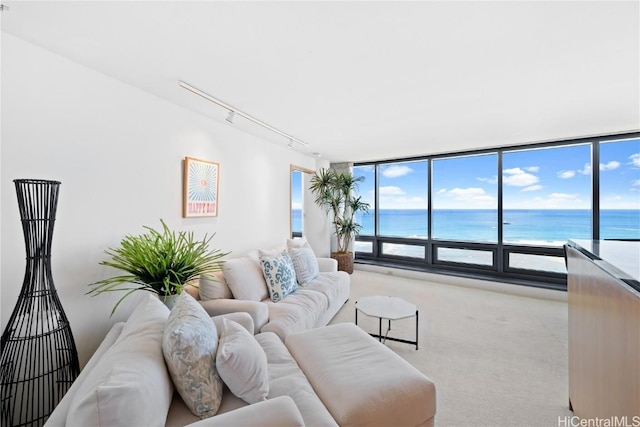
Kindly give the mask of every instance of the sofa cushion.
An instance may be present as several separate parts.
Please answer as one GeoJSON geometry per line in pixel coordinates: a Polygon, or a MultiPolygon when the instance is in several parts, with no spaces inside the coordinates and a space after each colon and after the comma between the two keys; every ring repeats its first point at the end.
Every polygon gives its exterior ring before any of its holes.
{"type": "Polygon", "coordinates": [[[216,357],[216,365],[220,376],[232,393],[250,404],[265,400],[269,390],[269,383],[267,363],[267,358],[263,350],[252,335],[248,332],[246,328],[235,322],[226,318],[222,318],[223,327],[221,331],[219,346],[216,357]]]}
{"type": "Polygon", "coordinates": [[[390,349],[373,338],[367,333],[352,323],[340,323],[287,336],[285,344],[303,371],[315,391],[340,426],[408,426],[429,425],[436,412],[436,392],[434,384],[422,373],[390,349]]]}
{"type": "Polygon", "coordinates": [[[265,326],[261,328],[261,332],[275,332],[283,341],[289,333],[304,331],[316,327],[320,319],[327,310],[329,306],[329,302],[326,296],[318,291],[310,290],[306,288],[299,288],[296,292],[288,296],[283,300],[277,303],[269,301],[266,302],[269,308],[270,321],[265,326]]]}
{"type": "Polygon", "coordinates": [[[311,248],[301,247],[299,248],[292,248],[289,252],[295,271],[297,281],[302,287],[308,284],[318,276],[319,272],[319,266],[315,254],[311,248]]]}
{"type": "Polygon", "coordinates": [[[204,301],[218,299],[228,299],[233,298],[233,295],[222,272],[217,272],[212,274],[202,274],[199,278],[199,293],[200,299],[204,301]]]}
{"type": "MultiPolygon", "coordinates": [[[[213,320],[216,326],[218,333],[219,340],[224,329],[224,319],[231,320],[243,327],[253,336],[255,328],[253,320],[250,314],[246,312],[237,311],[239,312],[232,312],[220,315],[212,316],[212,320],[213,320]]],[[[220,341],[219,344],[220,347],[220,341]]]]}
{"type": "Polygon", "coordinates": [[[197,301],[186,292],[179,295],[168,319],[165,328],[162,347],[166,363],[175,386],[183,400],[192,412],[201,418],[211,417],[216,414],[221,402],[223,390],[223,383],[217,372],[215,364],[215,357],[218,344],[218,336],[215,324],[211,318],[197,301]]]}
{"type": "Polygon", "coordinates": [[[261,301],[269,296],[269,292],[262,271],[261,266],[249,257],[244,257],[227,260],[224,264],[223,269],[225,278],[234,298],[240,300],[261,301]]]}
{"type": "Polygon", "coordinates": [[[268,398],[272,399],[281,396],[289,396],[293,399],[303,418],[305,426],[338,426],[313,389],[307,378],[281,340],[274,333],[262,333],[255,336],[256,341],[260,344],[267,356],[270,385],[268,398]]]}
{"type": "Polygon", "coordinates": [[[125,425],[164,426],[173,393],[173,386],[165,365],[162,350],[162,337],[166,320],[169,315],[169,310],[155,295],[147,294],[141,304],[134,310],[125,324],[120,335],[113,345],[106,351],[78,388],[69,407],[66,424],[70,426],[106,426],[125,425]]]}
{"type": "Polygon", "coordinates": [[[285,250],[274,256],[262,256],[260,259],[265,280],[267,284],[271,300],[274,302],[278,302],[282,300],[288,295],[297,290],[297,284],[294,267],[291,259],[287,251],[285,250]]]}
{"type": "MultiPolygon", "coordinates": [[[[335,272],[325,272],[316,276],[313,281],[307,284],[304,289],[317,291],[325,295],[330,302],[341,297],[350,281],[348,273],[341,271],[337,271],[335,272]]],[[[348,293],[349,289],[347,289],[347,299],[348,297],[348,293]]],[[[342,302],[347,301],[344,298],[342,302]]]]}
{"type": "Polygon", "coordinates": [[[189,427],[239,427],[254,426],[258,424],[262,427],[304,427],[304,421],[293,400],[287,396],[282,396],[273,399],[244,407],[229,413],[219,415],[210,420],[203,420],[190,424],[189,427]]]}

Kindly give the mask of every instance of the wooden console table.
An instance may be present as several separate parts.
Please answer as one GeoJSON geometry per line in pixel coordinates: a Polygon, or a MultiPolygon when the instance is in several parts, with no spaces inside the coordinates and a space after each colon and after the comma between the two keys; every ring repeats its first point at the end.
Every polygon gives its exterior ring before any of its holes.
{"type": "Polygon", "coordinates": [[[626,416],[630,423],[634,416],[640,416],[640,242],[570,240],[566,246],[568,277],[568,301],[569,403],[576,416],[587,419],[621,417],[626,416]]]}

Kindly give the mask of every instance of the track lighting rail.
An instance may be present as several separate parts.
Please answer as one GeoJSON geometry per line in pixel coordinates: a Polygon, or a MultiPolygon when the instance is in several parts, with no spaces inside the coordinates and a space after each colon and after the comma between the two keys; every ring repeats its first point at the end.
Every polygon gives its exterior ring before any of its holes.
{"type": "Polygon", "coordinates": [[[199,96],[224,108],[227,109],[230,113],[226,120],[232,123],[233,117],[234,115],[238,115],[286,138],[290,141],[290,146],[292,142],[300,144],[307,147],[309,144],[284,132],[283,132],[268,124],[250,115],[245,113],[230,105],[214,97],[191,85],[183,81],[179,81],[179,85],[183,88],[199,96]]]}

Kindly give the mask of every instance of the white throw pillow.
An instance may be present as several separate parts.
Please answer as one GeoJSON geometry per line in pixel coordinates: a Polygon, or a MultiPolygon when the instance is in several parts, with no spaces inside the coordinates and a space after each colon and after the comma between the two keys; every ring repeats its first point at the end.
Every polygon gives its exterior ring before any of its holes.
{"type": "MultiPolygon", "coordinates": [[[[288,249],[284,246],[279,246],[281,247],[276,247],[269,249],[261,249],[257,251],[258,253],[257,252],[258,259],[266,256],[273,257],[271,256],[276,256],[282,252],[282,251],[288,249]]],[[[253,251],[249,254],[251,257],[255,256],[255,252],[253,251]]]]}
{"type": "Polygon", "coordinates": [[[234,321],[224,318],[222,320],[223,326],[216,358],[216,365],[220,376],[231,392],[236,396],[251,404],[266,400],[269,390],[269,385],[267,357],[264,351],[252,335],[242,326],[234,321]]]}
{"type": "Polygon", "coordinates": [[[304,236],[302,237],[291,239],[287,239],[286,246],[287,244],[287,249],[290,251],[295,248],[307,248],[312,249],[311,245],[310,245],[307,240],[304,236]]]}
{"type": "Polygon", "coordinates": [[[201,305],[192,296],[183,292],[178,297],[165,326],[162,349],[168,369],[175,386],[186,405],[193,414],[202,418],[207,418],[216,414],[221,403],[223,391],[223,383],[217,372],[215,364],[215,357],[218,344],[218,335],[214,322],[201,305]]]}
{"type": "Polygon", "coordinates": [[[224,263],[223,270],[227,283],[232,293],[234,298],[239,300],[260,301],[268,297],[269,293],[267,287],[260,265],[255,263],[248,257],[229,259],[224,263]]]}
{"type": "Polygon", "coordinates": [[[278,302],[294,291],[298,288],[295,274],[295,270],[291,259],[287,251],[283,250],[279,255],[269,257],[268,255],[260,258],[263,272],[269,291],[270,297],[273,302],[278,302]]]}
{"type": "Polygon", "coordinates": [[[234,297],[225,279],[224,274],[220,272],[217,272],[213,274],[202,274],[199,278],[199,291],[200,299],[204,301],[219,299],[229,299],[234,297]]]}
{"type": "Polygon", "coordinates": [[[74,426],[115,426],[119,425],[142,426],[164,426],[172,399],[174,389],[165,364],[162,351],[162,338],[166,320],[170,314],[168,309],[154,294],[147,294],[130,316],[117,340],[103,355],[81,384],[71,401],[65,425],[74,426]]]}
{"type": "Polygon", "coordinates": [[[299,285],[305,286],[317,277],[319,273],[319,267],[317,259],[312,249],[304,247],[294,248],[289,251],[294,268],[297,280],[299,285]]]}

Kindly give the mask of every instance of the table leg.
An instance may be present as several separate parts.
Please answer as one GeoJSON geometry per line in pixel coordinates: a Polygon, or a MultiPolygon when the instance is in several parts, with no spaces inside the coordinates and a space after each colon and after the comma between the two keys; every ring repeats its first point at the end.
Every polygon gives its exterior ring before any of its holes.
{"type": "Polygon", "coordinates": [[[379,341],[382,342],[382,318],[379,318],[379,341]]]}
{"type": "Polygon", "coordinates": [[[416,311],[416,340],[415,338],[416,344],[416,350],[418,350],[418,342],[419,332],[418,328],[419,322],[419,314],[417,309],[416,311]]]}

